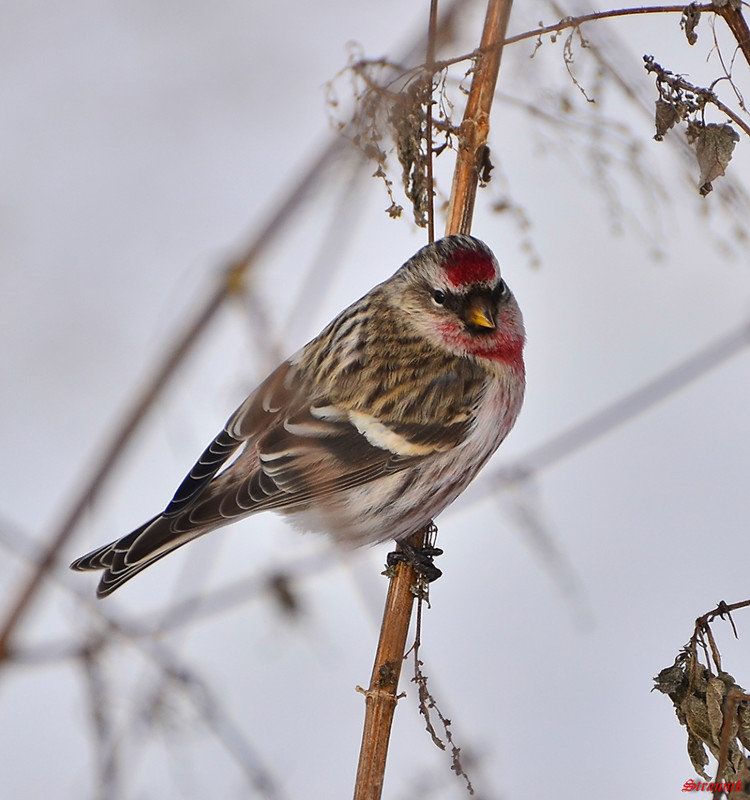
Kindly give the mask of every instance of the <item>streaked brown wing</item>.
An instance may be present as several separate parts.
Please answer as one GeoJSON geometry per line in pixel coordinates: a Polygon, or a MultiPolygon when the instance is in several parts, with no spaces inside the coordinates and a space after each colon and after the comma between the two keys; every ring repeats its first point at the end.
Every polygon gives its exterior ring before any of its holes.
{"type": "Polygon", "coordinates": [[[251,472],[245,469],[242,456],[214,480],[192,506],[176,519],[172,530],[181,533],[196,525],[205,525],[266,509],[299,509],[337,493],[402,470],[433,453],[422,448],[418,455],[396,453],[374,445],[346,418],[321,420],[313,416],[308,409],[302,409],[293,417],[281,420],[251,445],[256,456],[255,467],[251,472]]]}
{"type": "Polygon", "coordinates": [[[378,368],[402,383],[407,402],[398,403],[386,414],[376,400],[371,414],[368,405],[355,401],[357,383],[368,380],[371,361],[365,358],[361,364],[323,386],[302,385],[296,368],[288,364],[276,372],[250,397],[228,422],[225,431],[237,439],[247,439],[247,449],[223,473],[219,474],[179,521],[176,529],[182,532],[197,524],[209,524],[262,509],[301,508],[312,502],[398,472],[423,460],[462,444],[474,421],[473,411],[485,387],[471,364],[451,362],[451,369],[437,370],[432,380],[426,382],[421,396],[414,392],[413,374],[378,368]]]}
{"type": "Polygon", "coordinates": [[[236,457],[249,439],[271,425],[292,399],[295,368],[287,361],[282,364],[248,397],[227,422],[224,428],[206,449],[180,485],[163,513],[168,518],[179,516],[198,496],[231,458],[236,457]]]}

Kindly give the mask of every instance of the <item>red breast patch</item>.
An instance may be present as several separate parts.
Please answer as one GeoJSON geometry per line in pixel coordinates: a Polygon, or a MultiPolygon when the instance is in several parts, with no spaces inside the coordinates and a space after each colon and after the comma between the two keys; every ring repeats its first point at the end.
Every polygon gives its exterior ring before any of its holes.
{"type": "Polygon", "coordinates": [[[484,252],[468,249],[461,249],[451,254],[444,263],[443,266],[449,282],[456,287],[470,285],[480,282],[494,280],[496,273],[492,258],[484,252]]]}

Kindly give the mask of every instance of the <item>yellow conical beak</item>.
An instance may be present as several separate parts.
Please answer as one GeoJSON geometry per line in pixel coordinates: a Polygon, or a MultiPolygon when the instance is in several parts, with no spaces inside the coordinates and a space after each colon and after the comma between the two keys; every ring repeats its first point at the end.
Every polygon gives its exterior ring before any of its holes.
{"type": "Polygon", "coordinates": [[[492,309],[482,300],[476,300],[467,308],[466,319],[468,323],[477,327],[492,329],[496,328],[496,323],[492,309]]]}

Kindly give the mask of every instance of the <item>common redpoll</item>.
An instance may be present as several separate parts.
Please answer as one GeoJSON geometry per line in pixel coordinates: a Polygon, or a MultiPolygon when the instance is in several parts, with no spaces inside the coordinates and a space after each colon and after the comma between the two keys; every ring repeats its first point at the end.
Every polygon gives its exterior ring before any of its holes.
{"type": "Polygon", "coordinates": [[[471,236],[455,235],[423,247],[394,274],[340,314],[319,335],[278,368],[242,403],[184,480],[166,509],[131,533],[76,560],[70,567],[77,570],[104,570],[96,595],[106,596],[143,569],[193,539],[237,519],[267,509],[280,511],[303,529],[328,531],[341,541],[356,545],[403,538],[425,526],[461,493],[511,430],[522,405],[525,383],[523,356],[524,331],[521,313],[489,247],[471,236]]]}

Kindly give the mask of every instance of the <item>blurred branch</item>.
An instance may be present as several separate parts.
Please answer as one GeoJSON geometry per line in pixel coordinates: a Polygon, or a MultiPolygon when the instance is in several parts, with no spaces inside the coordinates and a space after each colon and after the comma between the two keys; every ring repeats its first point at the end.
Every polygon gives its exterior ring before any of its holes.
{"type": "Polygon", "coordinates": [[[200,714],[204,722],[232,757],[244,774],[249,785],[262,797],[272,800],[282,800],[287,796],[282,791],[276,779],[260,760],[258,755],[240,726],[236,724],[229,712],[222,703],[218,694],[210,690],[208,684],[191,671],[181,667],[175,668],[167,661],[162,661],[159,665],[168,677],[185,692],[200,714]]]}
{"type": "MultiPolygon", "coordinates": [[[[303,556],[225,585],[208,595],[190,597],[158,611],[150,611],[140,619],[123,620],[118,617],[114,606],[96,601],[85,588],[81,588],[72,574],[51,573],[52,579],[81,605],[96,616],[111,635],[121,638],[138,647],[137,640],[163,635],[197,621],[217,615],[257,598],[270,596],[280,576],[291,581],[314,576],[338,563],[338,550],[332,546],[321,552],[303,556]]],[[[69,636],[24,648],[12,648],[8,654],[8,663],[28,665],[43,664],[64,659],[79,658],[92,648],[90,642],[73,641],[69,636]]],[[[6,520],[0,518],[0,543],[10,554],[32,562],[36,560],[37,548],[29,535],[6,520]]]]}
{"type": "Polygon", "coordinates": [[[307,311],[322,308],[324,295],[343,266],[359,222],[366,208],[363,198],[364,182],[372,177],[358,164],[351,171],[349,178],[343,181],[331,212],[318,248],[302,281],[296,288],[296,298],[286,318],[280,327],[285,339],[277,341],[276,350],[283,344],[309,338],[310,317],[307,311]]]}
{"type": "MultiPolygon", "coordinates": [[[[64,658],[81,659],[86,668],[101,656],[102,651],[118,638],[130,644],[158,668],[170,683],[180,687],[196,709],[203,720],[248,779],[249,784],[263,796],[272,800],[281,800],[284,796],[270,771],[262,762],[242,730],[236,725],[216,694],[211,692],[206,681],[185,663],[181,661],[168,645],[153,636],[153,626],[140,626],[117,617],[114,608],[95,600],[85,589],[80,589],[72,574],[58,574],[53,572],[49,575],[102,623],[99,630],[82,642],[53,642],[24,650],[8,650],[6,665],[24,665],[37,664],[64,658]]],[[[32,538],[17,527],[4,520],[0,525],[0,538],[11,551],[25,558],[33,558],[35,550],[32,538]]],[[[91,682],[92,674],[89,670],[87,674],[91,691],[99,691],[91,682]]],[[[102,766],[114,758],[112,754],[102,756],[102,766]]],[[[102,720],[98,715],[94,722],[99,727],[103,726],[102,720]]],[[[96,714],[101,715],[102,711],[97,707],[96,714]]],[[[269,583],[266,579],[264,583],[267,590],[269,583]]]]}
{"type": "Polygon", "coordinates": [[[101,652],[101,639],[91,642],[90,648],[84,648],[80,654],[80,664],[83,669],[89,704],[89,708],[93,731],[91,739],[96,751],[98,786],[97,797],[101,800],[114,800],[119,794],[118,778],[119,768],[116,748],[112,747],[111,724],[111,710],[99,657],[101,652]]]}
{"type": "Polygon", "coordinates": [[[277,206],[247,246],[225,268],[218,283],[200,310],[176,338],[119,424],[115,426],[115,436],[105,448],[91,477],[74,500],[68,513],[59,526],[50,536],[44,551],[24,584],[12,602],[0,628],[0,665],[7,656],[10,640],[42,583],[46,573],[54,565],[61,550],[76,528],[86,510],[96,497],[117,464],[141,422],[165,387],[229,297],[240,290],[247,274],[270,244],[289,221],[290,216],[300,207],[324,171],[332,165],[346,143],[336,136],[314,160],[293,188],[277,206]]]}
{"type": "MultiPolygon", "coordinates": [[[[513,464],[496,471],[493,476],[509,483],[527,478],[571,455],[701,378],[750,346],[750,322],[745,322],[739,327],[692,355],[639,388],[618,399],[610,405],[536,447],[513,464]]],[[[496,485],[490,480],[481,496],[496,492],[496,485]]]]}
{"type": "Polygon", "coordinates": [[[543,513],[544,505],[538,491],[539,486],[532,476],[523,481],[518,481],[507,487],[512,491],[498,493],[497,501],[503,500],[503,507],[523,539],[532,551],[538,564],[547,570],[551,580],[567,604],[574,622],[581,628],[591,628],[595,619],[595,613],[591,598],[587,596],[585,580],[581,578],[563,546],[558,542],[543,513]]]}

